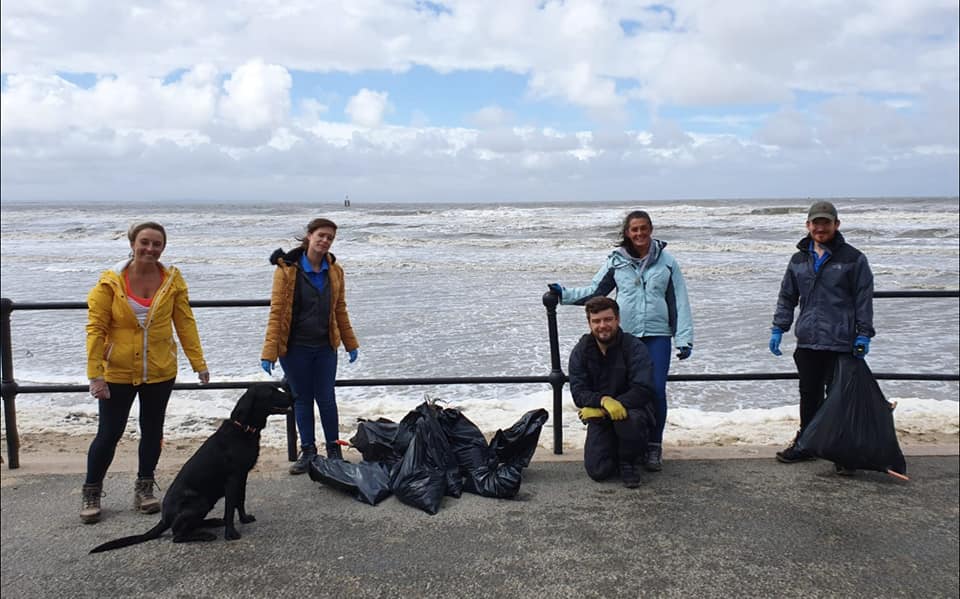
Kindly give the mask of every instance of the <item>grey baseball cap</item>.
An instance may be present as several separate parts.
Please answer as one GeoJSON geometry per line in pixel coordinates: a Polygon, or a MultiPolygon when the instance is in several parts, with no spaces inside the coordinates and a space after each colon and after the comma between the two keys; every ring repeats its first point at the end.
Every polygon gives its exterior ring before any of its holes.
{"type": "Polygon", "coordinates": [[[837,210],[833,204],[827,201],[818,201],[811,206],[808,212],[808,221],[812,221],[818,218],[825,218],[834,222],[838,220],[837,210]]]}

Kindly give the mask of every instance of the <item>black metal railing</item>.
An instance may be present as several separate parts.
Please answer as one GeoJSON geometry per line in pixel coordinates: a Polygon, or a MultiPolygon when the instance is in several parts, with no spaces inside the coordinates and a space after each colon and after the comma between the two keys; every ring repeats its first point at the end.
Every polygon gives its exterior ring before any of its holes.
{"type": "MultiPolygon", "coordinates": [[[[406,386],[479,384],[550,384],[553,392],[553,412],[554,454],[562,454],[562,391],[569,377],[562,371],[556,311],[559,298],[549,291],[541,298],[546,309],[551,361],[550,373],[546,375],[385,378],[379,379],[337,379],[335,385],[339,387],[406,386]]],[[[8,469],[19,468],[19,435],[17,427],[15,401],[18,394],[47,393],[86,393],[89,387],[85,385],[47,384],[20,385],[15,381],[12,356],[11,315],[14,310],[68,310],[87,309],[86,302],[16,302],[3,297],[0,301],[0,333],[2,337],[0,363],[0,394],[3,400],[9,462],[8,469]]],[[[667,381],[688,382],[776,380],[798,379],[796,372],[761,373],[720,373],[669,375],[667,381]]],[[[874,298],[960,298],[960,290],[946,291],[876,291],[874,298]]],[[[960,381],[960,374],[898,373],[874,373],[875,378],[887,380],[960,381]]],[[[189,303],[195,308],[260,307],[269,306],[269,300],[194,300],[189,303]]],[[[204,384],[194,383],[176,383],[174,390],[231,389],[244,389],[257,381],[237,381],[204,384]]],[[[297,446],[295,422],[292,414],[287,417],[287,440],[288,458],[292,461],[296,459],[297,446]]]]}

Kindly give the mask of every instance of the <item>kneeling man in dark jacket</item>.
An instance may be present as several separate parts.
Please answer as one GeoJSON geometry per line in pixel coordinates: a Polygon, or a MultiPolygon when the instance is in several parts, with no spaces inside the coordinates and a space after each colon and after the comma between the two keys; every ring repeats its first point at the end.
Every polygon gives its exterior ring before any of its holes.
{"type": "Polygon", "coordinates": [[[571,391],[581,419],[588,426],[584,454],[584,465],[589,476],[595,480],[605,480],[618,472],[625,486],[632,489],[639,486],[639,473],[652,426],[655,421],[652,399],[654,395],[651,361],[647,349],[641,340],[620,329],[619,305],[607,296],[590,299],[585,305],[590,334],[584,334],[570,354],[569,365],[571,391]]]}

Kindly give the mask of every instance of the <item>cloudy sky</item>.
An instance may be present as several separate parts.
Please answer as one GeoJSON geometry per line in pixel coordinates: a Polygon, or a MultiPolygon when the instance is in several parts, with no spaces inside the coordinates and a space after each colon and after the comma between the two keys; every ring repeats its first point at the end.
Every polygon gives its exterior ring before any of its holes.
{"type": "Polygon", "coordinates": [[[3,0],[0,182],[3,200],[199,200],[268,202],[273,200],[434,201],[654,200],[658,199],[958,195],[958,79],[960,47],[957,0],[683,0],[659,2],[522,0],[486,1],[352,0],[348,1],[3,0]]]}

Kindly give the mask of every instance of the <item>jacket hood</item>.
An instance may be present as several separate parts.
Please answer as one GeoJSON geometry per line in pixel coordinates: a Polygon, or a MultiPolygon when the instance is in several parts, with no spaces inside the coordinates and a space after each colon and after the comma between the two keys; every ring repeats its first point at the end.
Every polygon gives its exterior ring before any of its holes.
{"type": "MultiPolygon", "coordinates": [[[[298,265],[301,258],[305,250],[301,247],[297,247],[286,253],[281,247],[273,251],[269,258],[270,264],[277,266],[278,262],[282,260],[287,265],[298,265]]],[[[336,257],[331,251],[326,254],[329,258],[329,263],[332,264],[336,262],[336,257]]]]}
{"type": "MultiPolygon", "coordinates": [[[[124,270],[132,263],[133,259],[131,258],[126,258],[113,265],[108,271],[122,277],[124,270]]],[[[172,272],[173,267],[166,266],[161,263],[158,263],[161,269],[168,275],[172,272]]]]}
{"type": "MultiPolygon", "coordinates": [[[[627,264],[640,262],[643,258],[637,258],[630,254],[624,246],[618,246],[611,255],[623,259],[614,266],[622,266],[627,264]]],[[[656,239],[652,239],[650,247],[648,265],[655,263],[658,260],[662,250],[667,246],[667,242],[656,239]]]]}

